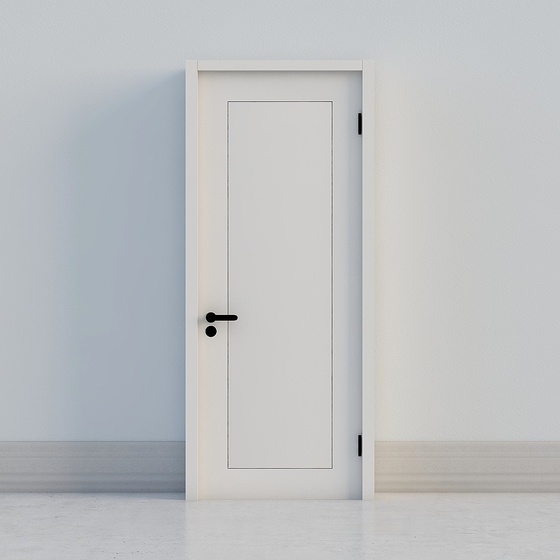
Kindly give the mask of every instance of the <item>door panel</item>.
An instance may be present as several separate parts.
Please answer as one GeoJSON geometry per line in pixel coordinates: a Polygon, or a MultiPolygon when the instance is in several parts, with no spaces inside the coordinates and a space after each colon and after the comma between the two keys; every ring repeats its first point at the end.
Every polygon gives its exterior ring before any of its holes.
{"type": "Polygon", "coordinates": [[[361,109],[361,76],[356,72],[200,72],[199,83],[199,497],[228,499],[251,498],[320,498],[337,499],[360,498],[362,468],[355,448],[361,428],[361,287],[360,283],[361,243],[361,144],[356,128],[357,114],[361,109]],[[214,337],[205,336],[206,312],[238,314],[238,321],[212,324],[218,329],[214,337]]]}
{"type": "Polygon", "coordinates": [[[332,468],[332,102],[234,102],[228,103],[228,311],[239,314],[240,320],[229,325],[228,380],[228,468],[332,468]]]}

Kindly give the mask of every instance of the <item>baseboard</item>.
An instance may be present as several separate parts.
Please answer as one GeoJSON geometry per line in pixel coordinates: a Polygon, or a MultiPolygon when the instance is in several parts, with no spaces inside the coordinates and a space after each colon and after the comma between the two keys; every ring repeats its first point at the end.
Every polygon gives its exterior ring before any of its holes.
{"type": "Polygon", "coordinates": [[[560,442],[376,442],[376,492],[560,492],[560,442]]]}
{"type": "Polygon", "coordinates": [[[184,492],[185,452],[185,442],[0,442],[0,492],[184,492]]]}
{"type": "MultiPolygon", "coordinates": [[[[0,442],[0,492],[185,492],[185,442],[0,442]]],[[[560,492],[560,442],[376,442],[376,492],[560,492]]]]}

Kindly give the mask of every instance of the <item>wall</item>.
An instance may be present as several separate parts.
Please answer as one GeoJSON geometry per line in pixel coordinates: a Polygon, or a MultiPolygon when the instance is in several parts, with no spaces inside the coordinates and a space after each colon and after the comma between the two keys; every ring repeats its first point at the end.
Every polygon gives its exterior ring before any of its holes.
{"type": "Polygon", "coordinates": [[[560,343],[560,220],[560,4],[553,1],[357,1],[167,1],[4,0],[0,5],[0,440],[183,440],[184,139],[183,72],[185,58],[375,58],[376,64],[377,154],[377,435],[379,440],[560,440],[560,343]]]}

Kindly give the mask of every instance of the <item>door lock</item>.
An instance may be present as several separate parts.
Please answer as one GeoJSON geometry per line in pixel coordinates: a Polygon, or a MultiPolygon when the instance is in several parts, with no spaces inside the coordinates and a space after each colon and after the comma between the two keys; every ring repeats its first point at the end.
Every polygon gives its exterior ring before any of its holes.
{"type": "Polygon", "coordinates": [[[212,326],[208,326],[207,328],[206,326],[205,332],[208,337],[213,337],[217,334],[217,330],[216,327],[212,326]]]}

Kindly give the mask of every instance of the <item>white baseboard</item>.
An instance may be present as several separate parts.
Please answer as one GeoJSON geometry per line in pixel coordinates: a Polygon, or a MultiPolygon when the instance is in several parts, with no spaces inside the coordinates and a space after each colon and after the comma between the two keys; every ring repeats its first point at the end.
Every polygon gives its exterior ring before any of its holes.
{"type": "Polygon", "coordinates": [[[376,492],[560,492],[560,442],[376,442],[376,492]]]}
{"type": "Polygon", "coordinates": [[[0,492],[184,492],[185,447],[184,442],[0,442],[0,492]]]}
{"type": "MultiPolygon", "coordinates": [[[[0,492],[184,492],[185,442],[0,442],[0,492]]],[[[376,492],[560,492],[560,442],[376,442],[376,492]]]]}

